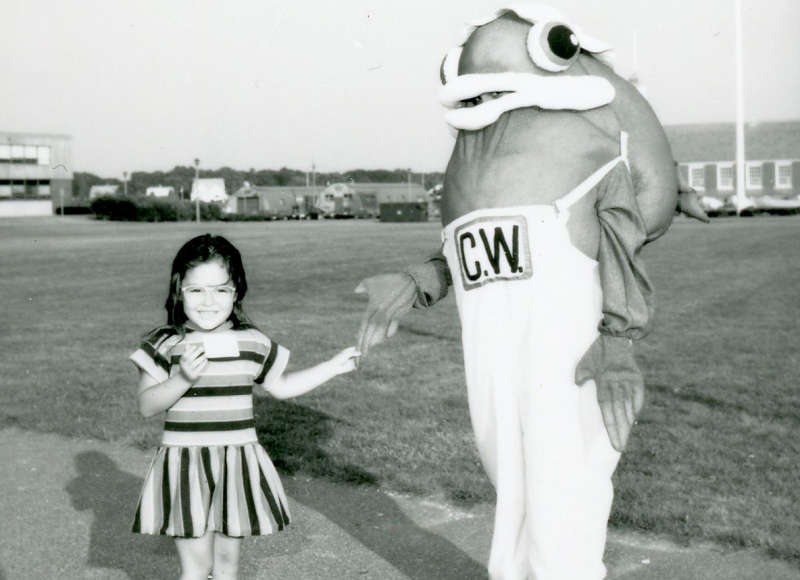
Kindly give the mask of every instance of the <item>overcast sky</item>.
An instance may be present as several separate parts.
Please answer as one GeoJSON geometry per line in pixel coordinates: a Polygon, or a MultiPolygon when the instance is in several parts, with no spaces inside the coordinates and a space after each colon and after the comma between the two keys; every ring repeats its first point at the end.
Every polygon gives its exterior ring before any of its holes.
{"type": "MultiPolygon", "coordinates": [[[[440,62],[446,50],[457,42],[464,22],[498,6],[485,0],[298,0],[241,0],[235,1],[155,0],[89,1],[1,0],[0,5],[0,130],[70,134],[73,138],[73,169],[117,178],[125,171],[168,169],[200,159],[202,168],[234,167],[238,169],[290,167],[307,171],[313,160],[319,171],[409,167],[416,171],[442,171],[453,145],[438,100],[440,62]]],[[[563,11],[586,32],[611,44],[616,48],[617,72],[627,77],[634,71],[634,45],[638,46],[638,74],[663,124],[735,121],[734,0],[553,0],[549,3],[563,11]]],[[[747,121],[800,119],[800,33],[800,0],[743,0],[745,107],[747,121]]]]}

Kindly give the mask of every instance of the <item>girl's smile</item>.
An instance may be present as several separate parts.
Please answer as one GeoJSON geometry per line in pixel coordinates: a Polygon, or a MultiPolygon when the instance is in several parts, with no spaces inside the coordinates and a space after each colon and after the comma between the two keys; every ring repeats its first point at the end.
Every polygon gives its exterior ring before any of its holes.
{"type": "Polygon", "coordinates": [[[236,291],[230,280],[230,275],[222,260],[212,260],[190,268],[186,273],[183,279],[182,294],[184,311],[188,320],[200,329],[208,331],[213,330],[226,322],[232,313],[236,291]]]}

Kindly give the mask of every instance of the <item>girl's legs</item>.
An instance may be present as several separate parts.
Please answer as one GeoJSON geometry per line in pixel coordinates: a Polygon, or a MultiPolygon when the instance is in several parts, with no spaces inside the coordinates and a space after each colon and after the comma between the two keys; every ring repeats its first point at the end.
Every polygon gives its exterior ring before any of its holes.
{"type": "Polygon", "coordinates": [[[214,580],[236,580],[238,571],[238,567],[241,538],[233,538],[221,534],[217,534],[213,546],[213,576],[214,580]]]}
{"type": "Polygon", "coordinates": [[[214,536],[213,532],[209,532],[199,538],[176,538],[175,541],[181,565],[181,573],[180,580],[206,580],[212,569],[214,562],[214,536]]]}

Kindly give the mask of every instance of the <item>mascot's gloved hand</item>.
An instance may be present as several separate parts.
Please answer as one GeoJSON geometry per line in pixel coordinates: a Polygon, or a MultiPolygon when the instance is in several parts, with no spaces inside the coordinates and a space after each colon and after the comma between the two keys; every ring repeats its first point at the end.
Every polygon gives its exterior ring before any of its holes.
{"type": "Polygon", "coordinates": [[[632,342],[627,338],[601,334],[592,345],[577,365],[575,375],[576,384],[580,385],[591,379],[595,380],[597,391],[597,397],[606,429],[612,446],[621,453],[625,448],[631,429],[644,402],[644,383],[642,374],[635,361],[632,342]]]}
{"type": "Polygon", "coordinates": [[[355,289],[355,293],[366,293],[370,299],[363,317],[357,340],[360,353],[365,356],[370,347],[378,344],[394,335],[398,327],[399,319],[413,308],[426,309],[446,296],[452,282],[445,258],[440,251],[429,256],[425,262],[409,266],[404,272],[379,275],[362,280],[355,289]]]}
{"type": "Polygon", "coordinates": [[[678,203],[678,208],[681,213],[705,223],[710,223],[710,220],[700,204],[699,197],[694,189],[681,189],[679,190],[678,203]]]}
{"type": "Polygon", "coordinates": [[[361,281],[355,289],[356,294],[366,293],[369,299],[366,311],[363,316],[357,340],[358,349],[362,356],[366,356],[369,348],[382,342],[395,334],[400,318],[411,310],[417,298],[417,286],[412,276],[407,273],[391,273],[370,277],[361,281]]]}
{"type": "Polygon", "coordinates": [[[702,206],[698,195],[695,189],[688,185],[682,174],[677,169],[678,165],[675,162],[678,186],[678,203],[677,210],[681,213],[705,223],[711,223],[702,206]]]}

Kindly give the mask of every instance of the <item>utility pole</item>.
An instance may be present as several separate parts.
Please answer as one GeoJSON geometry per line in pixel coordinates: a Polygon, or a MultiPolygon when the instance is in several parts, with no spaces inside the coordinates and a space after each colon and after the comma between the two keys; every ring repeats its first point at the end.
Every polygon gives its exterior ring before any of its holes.
{"type": "Polygon", "coordinates": [[[736,0],[735,7],[736,11],[735,20],[736,31],[735,35],[736,41],[735,49],[736,59],[736,207],[737,215],[740,215],[741,211],[745,205],[746,196],[745,191],[745,162],[744,111],[743,95],[742,34],[741,0],[736,0]]]}
{"type": "Polygon", "coordinates": [[[194,159],[195,171],[195,182],[192,190],[196,192],[195,200],[196,218],[196,222],[200,224],[200,209],[199,200],[200,196],[199,179],[199,166],[200,160],[197,158],[194,159]]]}
{"type": "Polygon", "coordinates": [[[128,175],[127,171],[124,171],[123,174],[123,180],[124,194],[126,198],[127,196],[127,175],[128,175]]]}

